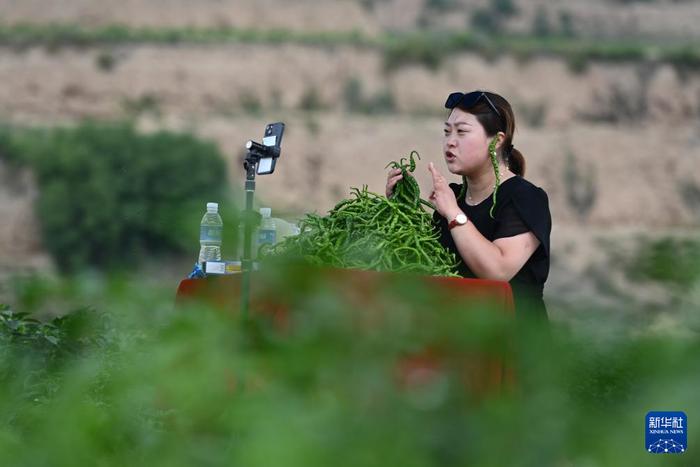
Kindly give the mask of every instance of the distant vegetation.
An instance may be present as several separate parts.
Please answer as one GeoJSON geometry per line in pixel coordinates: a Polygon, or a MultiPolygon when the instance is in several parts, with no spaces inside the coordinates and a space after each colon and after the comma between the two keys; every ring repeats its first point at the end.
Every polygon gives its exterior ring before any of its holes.
{"type": "Polygon", "coordinates": [[[566,189],[566,198],[567,202],[572,209],[579,217],[582,222],[586,220],[595,204],[597,197],[597,180],[594,166],[590,162],[584,166],[586,161],[578,161],[574,153],[570,149],[566,155],[566,162],[563,171],[563,177],[566,189]]]}
{"type": "Polygon", "coordinates": [[[678,286],[685,290],[693,286],[700,278],[700,240],[696,238],[676,238],[667,237],[658,239],[644,241],[634,259],[630,262],[627,268],[629,276],[637,280],[651,280],[678,286]]]}
{"type": "Polygon", "coordinates": [[[39,197],[35,208],[40,222],[45,245],[61,269],[72,271],[88,268],[131,267],[136,265],[142,257],[198,250],[198,225],[206,202],[220,200],[225,196],[227,184],[224,160],[215,145],[184,134],[164,132],[143,135],[127,124],[108,124],[86,123],[73,128],[37,129],[1,129],[0,134],[0,160],[11,166],[28,166],[32,168],[39,186],[39,197]]]}
{"type": "MultiPolygon", "coordinates": [[[[97,28],[88,28],[76,25],[28,25],[0,26],[0,45],[22,49],[40,44],[51,49],[63,47],[85,47],[101,45],[144,43],[166,44],[205,43],[254,43],[273,44],[292,43],[320,47],[351,46],[379,49],[384,56],[386,68],[391,70],[409,63],[418,63],[433,68],[439,67],[449,54],[462,51],[472,51],[493,57],[498,54],[513,54],[524,58],[540,55],[560,56],[569,62],[574,70],[582,70],[589,61],[646,61],[668,63],[680,68],[700,69],[700,45],[693,43],[676,41],[663,43],[634,39],[573,38],[569,18],[564,14],[557,29],[552,28],[541,14],[530,35],[500,35],[495,31],[483,35],[479,30],[460,32],[421,31],[410,33],[388,33],[377,36],[368,36],[358,32],[298,32],[281,29],[257,30],[226,27],[218,28],[135,28],[124,26],[108,26],[97,28]]],[[[114,65],[109,57],[102,57],[98,66],[107,71],[114,65]]],[[[488,26],[488,21],[476,19],[481,29],[488,26]]],[[[492,10],[483,10],[482,15],[493,15],[492,10]]]]}
{"type": "Polygon", "coordinates": [[[389,89],[384,90],[371,97],[366,96],[363,88],[362,81],[356,77],[348,79],[345,83],[343,90],[343,100],[347,111],[369,114],[392,113],[396,108],[395,98],[389,89]]]}

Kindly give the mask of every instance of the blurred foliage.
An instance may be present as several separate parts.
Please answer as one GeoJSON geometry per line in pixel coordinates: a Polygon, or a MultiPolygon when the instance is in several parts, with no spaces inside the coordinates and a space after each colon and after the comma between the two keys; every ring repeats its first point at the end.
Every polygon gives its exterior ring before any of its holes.
{"type": "MultiPolygon", "coordinates": [[[[139,134],[130,124],[101,124],[88,122],[73,128],[0,130],[0,157],[9,163],[29,166],[33,169],[39,188],[39,197],[35,208],[40,221],[45,245],[62,270],[74,270],[86,267],[129,267],[145,256],[197,251],[198,226],[206,201],[221,201],[227,191],[225,162],[214,144],[198,140],[192,136],[161,131],[153,134],[139,134]]],[[[229,208],[223,203],[224,217],[234,224],[229,208]]]]}
{"type": "Polygon", "coordinates": [[[533,36],[541,37],[546,37],[552,35],[553,29],[548,14],[547,9],[541,5],[537,7],[533,20],[532,29],[533,36]]]}
{"type": "Polygon", "coordinates": [[[700,280],[700,238],[679,238],[667,237],[643,242],[634,258],[628,266],[628,275],[637,280],[654,280],[678,286],[686,289],[700,280]]]}
{"type": "Polygon", "coordinates": [[[598,183],[594,165],[588,161],[583,161],[578,159],[572,150],[569,149],[566,154],[566,159],[563,171],[564,184],[566,188],[566,199],[569,205],[578,216],[580,221],[585,221],[588,217],[597,200],[598,190],[598,183]]]}
{"type": "Polygon", "coordinates": [[[520,12],[512,0],[490,0],[487,6],[480,8],[476,8],[473,12],[469,21],[472,28],[483,33],[490,34],[502,34],[505,30],[505,24],[510,17],[515,16],[520,12]]]}
{"type": "MultiPolygon", "coordinates": [[[[93,464],[110,465],[383,466],[477,465],[482,466],[615,466],[698,465],[697,430],[689,430],[689,450],[680,456],[653,456],[643,448],[644,416],[650,410],[683,410],[692,417],[700,408],[696,393],[700,378],[700,346],[696,338],[641,335],[601,340],[596,332],[571,334],[565,327],[531,328],[475,303],[450,299],[418,277],[392,275],[368,292],[332,280],[329,271],[280,264],[256,277],[257,295],[286,305],[285,326],[261,311],[246,321],[228,311],[193,302],[172,309],[172,286],[166,291],[135,281],[89,286],[40,287],[47,304],[65,299],[61,287],[74,291],[62,322],[50,321],[61,339],[54,346],[58,351],[47,357],[41,337],[27,343],[17,339],[15,325],[0,327],[0,464],[16,466],[93,464]],[[510,390],[481,393],[465,379],[464,365],[477,355],[500,358],[515,366],[518,384],[510,390]],[[428,365],[405,366],[406,359],[423,353],[427,347],[435,350],[428,365]],[[68,337],[67,322],[78,320],[79,338],[68,337]],[[85,302],[100,302],[100,312],[78,309],[85,302]],[[64,348],[77,341],[82,344],[72,350],[64,348]]],[[[2,316],[27,321],[3,308],[2,316]]]]}
{"type": "Polygon", "coordinates": [[[298,32],[282,29],[241,29],[229,27],[211,28],[180,27],[176,28],[158,27],[159,28],[146,27],[136,28],[124,25],[108,25],[100,27],[89,27],[73,24],[26,24],[0,25],[0,44],[17,48],[24,48],[40,44],[52,49],[63,47],[85,47],[103,44],[155,43],[160,44],[237,42],[246,43],[261,43],[278,44],[291,42],[312,45],[327,46],[347,44],[362,45],[372,42],[357,32],[298,32]]]}
{"type": "Polygon", "coordinates": [[[426,0],[425,4],[425,8],[429,10],[440,12],[445,12],[453,10],[460,6],[458,0],[426,0]]]}
{"type": "Polygon", "coordinates": [[[313,112],[317,111],[322,110],[328,107],[324,101],[318,90],[318,87],[313,85],[308,85],[304,92],[300,98],[298,108],[306,112],[313,112]]]}
{"type": "Polygon", "coordinates": [[[259,97],[254,91],[247,89],[240,93],[238,97],[239,104],[245,112],[252,115],[257,115],[261,113],[262,107],[262,103],[259,97]]]}
{"type": "Polygon", "coordinates": [[[573,15],[569,11],[565,10],[560,10],[558,13],[560,31],[562,36],[572,38],[576,36],[577,34],[574,24],[575,23],[573,15]]]}
{"type": "MultiPolygon", "coordinates": [[[[656,3],[660,0],[609,0],[613,3],[622,4],[624,5],[638,3],[656,3]]],[[[686,0],[674,0],[677,2],[688,1],[686,0]]]]}
{"type": "Polygon", "coordinates": [[[509,18],[517,15],[519,11],[513,0],[492,0],[485,6],[474,9],[469,20],[471,26],[482,33],[502,35],[506,32],[506,24],[509,18]]]}
{"type": "Polygon", "coordinates": [[[495,34],[501,26],[503,18],[496,12],[494,12],[486,8],[478,8],[474,10],[470,19],[470,26],[474,29],[486,34],[495,34]]]}
{"type": "Polygon", "coordinates": [[[95,63],[98,69],[106,73],[111,72],[115,67],[117,63],[117,59],[114,53],[110,51],[106,50],[100,52],[95,59],[95,63]]]}
{"type": "Polygon", "coordinates": [[[526,125],[536,128],[542,127],[546,120],[548,109],[546,101],[542,100],[527,102],[519,102],[517,106],[518,110],[518,117],[522,118],[526,125]]]}
{"type": "Polygon", "coordinates": [[[491,0],[490,5],[493,10],[499,12],[502,16],[508,17],[517,16],[520,12],[514,0],[491,0]]]}
{"type": "Polygon", "coordinates": [[[150,114],[157,117],[161,117],[161,100],[157,95],[150,93],[145,93],[136,98],[124,98],[122,102],[122,107],[128,116],[137,117],[143,114],[150,114]]]}
{"type": "Polygon", "coordinates": [[[518,56],[553,55],[567,59],[574,71],[582,71],[589,61],[669,63],[682,70],[700,68],[700,47],[694,42],[671,40],[662,42],[640,38],[575,38],[573,33],[570,14],[561,12],[557,29],[551,23],[547,34],[513,35],[503,32],[499,26],[506,17],[519,14],[512,1],[492,0],[486,8],[475,10],[472,22],[477,25],[474,32],[421,31],[406,33],[391,32],[376,36],[367,36],[357,31],[337,32],[294,31],[282,29],[242,29],[226,27],[208,29],[188,27],[176,28],[136,28],[119,25],[96,27],[87,27],[76,25],[44,25],[30,24],[0,25],[0,45],[22,49],[37,45],[43,45],[52,50],[62,47],[88,47],[102,45],[141,43],[171,44],[188,43],[247,43],[280,44],[291,43],[321,47],[350,46],[379,49],[384,55],[385,67],[389,70],[408,64],[417,63],[436,69],[449,54],[461,51],[472,51],[491,57],[495,54],[514,54],[518,56]]]}
{"type": "Polygon", "coordinates": [[[90,308],[81,308],[47,321],[41,321],[25,312],[16,313],[9,306],[0,304],[0,373],[0,379],[20,381],[24,397],[34,402],[46,402],[57,393],[62,383],[62,369],[67,360],[87,356],[98,348],[107,351],[111,328],[108,315],[99,315],[90,308]],[[7,365],[8,361],[12,362],[11,366],[7,365]]]}
{"type": "Polygon", "coordinates": [[[700,183],[689,178],[678,183],[678,191],[684,204],[695,216],[698,221],[700,221],[700,183]]]}
{"type": "Polygon", "coordinates": [[[417,63],[433,70],[438,68],[452,48],[447,37],[443,34],[423,32],[418,33],[397,35],[387,37],[383,48],[384,62],[384,66],[387,71],[394,70],[404,65],[417,63]]]}
{"type": "Polygon", "coordinates": [[[593,99],[594,103],[591,105],[589,110],[584,110],[577,112],[578,118],[588,121],[601,123],[638,123],[644,119],[649,113],[649,108],[646,83],[643,82],[635,86],[628,83],[616,83],[610,86],[604,92],[596,92],[593,99]]]}
{"type": "Polygon", "coordinates": [[[388,88],[370,97],[365,96],[361,79],[353,77],[346,80],[343,90],[343,99],[345,107],[349,112],[356,112],[366,114],[372,114],[391,113],[396,110],[396,104],[394,96],[388,88]]]}

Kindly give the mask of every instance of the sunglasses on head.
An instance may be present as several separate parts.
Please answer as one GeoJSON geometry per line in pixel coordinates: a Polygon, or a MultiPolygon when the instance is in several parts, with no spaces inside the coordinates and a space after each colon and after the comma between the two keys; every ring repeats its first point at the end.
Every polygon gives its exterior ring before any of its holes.
{"type": "Polygon", "coordinates": [[[465,108],[470,108],[475,105],[483,98],[498,117],[503,121],[502,115],[485,92],[481,91],[474,91],[469,93],[455,92],[450,94],[447,99],[445,104],[445,108],[450,109],[454,109],[455,107],[462,106],[465,108]]]}

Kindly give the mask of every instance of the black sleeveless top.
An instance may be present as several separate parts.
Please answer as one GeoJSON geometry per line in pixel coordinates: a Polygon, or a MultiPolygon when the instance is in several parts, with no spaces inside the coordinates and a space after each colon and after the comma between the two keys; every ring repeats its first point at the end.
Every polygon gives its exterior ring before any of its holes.
{"type": "MultiPolygon", "coordinates": [[[[546,192],[518,175],[504,181],[498,189],[496,206],[493,219],[488,215],[493,203],[492,195],[475,206],[469,206],[464,198],[458,200],[459,207],[482,235],[491,242],[499,238],[510,237],[530,231],[540,240],[540,245],[524,265],[510,281],[513,292],[517,316],[527,315],[536,318],[547,318],[546,308],[543,299],[543,288],[549,272],[551,219],[546,192]]],[[[440,233],[440,243],[455,255],[458,261],[458,274],[471,279],[476,277],[462,260],[456,247],[448,226],[448,221],[435,210],[433,220],[440,233]]],[[[463,185],[453,183],[449,185],[457,197],[463,185]]]]}

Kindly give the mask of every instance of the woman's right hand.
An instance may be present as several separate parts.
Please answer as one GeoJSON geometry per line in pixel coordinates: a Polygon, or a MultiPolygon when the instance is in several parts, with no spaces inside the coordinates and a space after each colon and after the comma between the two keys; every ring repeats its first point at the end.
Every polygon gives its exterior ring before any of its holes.
{"type": "Polygon", "coordinates": [[[402,173],[400,169],[396,168],[389,171],[387,178],[386,193],[386,197],[389,198],[392,196],[394,188],[397,182],[403,178],[402,173]]]}

